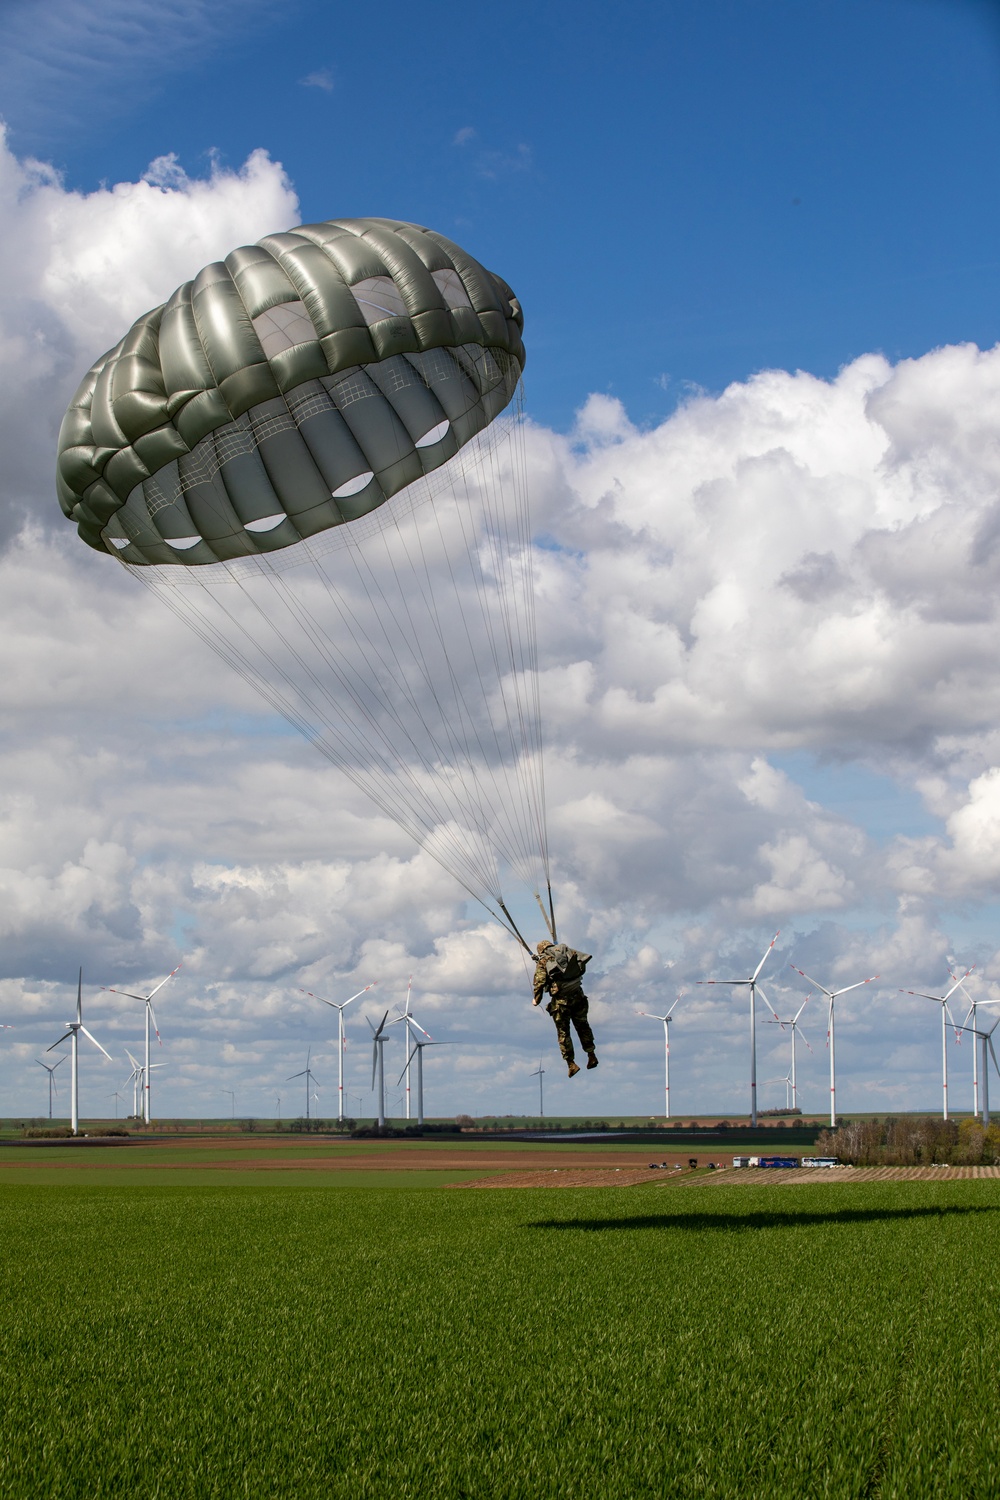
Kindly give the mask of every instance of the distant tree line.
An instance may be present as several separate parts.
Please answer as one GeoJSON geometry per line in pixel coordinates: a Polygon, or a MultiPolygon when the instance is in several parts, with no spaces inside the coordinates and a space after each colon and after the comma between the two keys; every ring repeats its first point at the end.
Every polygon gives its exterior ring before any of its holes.
{"type": "Polygon", "coordinates": [[[1000,1123],[992,1123],[986,1128],[978,1119],[944,1120],[939,1117],[888,1117],[882,1120],[844,1122],[834,1130],[824,1130],[815,1141],[815,1155],[837,1156],[844,1163],[859,1166],[890,1165],[990,1165],[1000,1163],[1000,1123]]]}

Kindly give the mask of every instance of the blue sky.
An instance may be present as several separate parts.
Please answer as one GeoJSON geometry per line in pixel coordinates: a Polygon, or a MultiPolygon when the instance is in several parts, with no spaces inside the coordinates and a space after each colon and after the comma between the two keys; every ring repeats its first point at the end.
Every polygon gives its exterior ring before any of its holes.
{"type": "Polygon", "coordinates": [[[377,12],[340,4],[110,4],[8,3],[0,27],[15,45],[0,68],[0,100],[15,150],[54,160],[74,189],[136,178],[153,158],[173,151],[190,175],[205,171],[210,152],[232,167],[263,145],[292,176],[306,218],[371,213],[424,221],[454,234],[516,286],[530,321],[530,407],[540,419],[565,428],[585,395],[597,389],[619,395],[637,423],[658,420],[693,384],[715,391],[768,364],[828,376],[857,355],[878,349],[895,359],[968,338],[988,348],[1000,333],[996,285],[1000,212],[993,184],[1000,151],[1000,11],[976,0],[663,0],[652,3],[514,3],[497,10],[449,3],[383,4],[377,12]]]}
{"type": "MultiPolygon", "coordinates": [[[[609,1058],[579,1106],[553,1073],[551,1106],[608,1115],[659,1101],[659,1042],[634,1017],[686,989],[675,1027],[677,1107],[734,1112],[746,1098],[743,1011],[693,988],[708,972],[752,967],[776,927],[783,929],[771,982],[784,1010],[794,999],[789,962],[847,983],[879,969],[887,987],[844,1002],[845,1108],[933,1107],[938,1086],[935,1015],[900,1001],[898,990],[940,986],[951,956],[1000,974],[1000,671],[997,667],[1000,270],[1000,6],[980,0],[670,0],[646,4],[381,5],[377,11],[305,0],[9,0],[0,10],[0,268],[0,444],[0,659],[8,700],[0,734],[0,1010],[17,1024],[0,1045],[0,1091],[26,1111],[28,1075],[81,957],[95,984],[155,980],[185,957],[169,998],[177,1085],[163,1072],[165,1107],[206,1114],[220,1067],[259,1113],[310,1044],[330,1041],[297,988],[348,994],[375,975],[393,1004],[414,970],[424,1020],[461,1044],[434,1059],[446,1111],[531,1108],[540,1037],[517,960],[472,929],[459,892],[197,650],[127,579],[75,544],[51,497],[54,432],[79,375],[135,318],[211,257],[297,220],[371,214],[420,221],[451,235],[510,282],[525,307],[531,474],[547,667],[553,839],[567,917],[596,953],[595,1008],[609,1058]]],[[[88,1012],[134,1050],[133,1017],[93,994],[88,1012]]],[[[822,1044],[802,1075],[822,1099],[822,1044]]]]}

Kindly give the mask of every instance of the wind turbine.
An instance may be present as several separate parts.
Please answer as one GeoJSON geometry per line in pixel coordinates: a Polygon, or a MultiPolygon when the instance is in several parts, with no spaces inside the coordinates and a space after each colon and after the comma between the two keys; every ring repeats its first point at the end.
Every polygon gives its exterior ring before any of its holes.
{"type": "MultiPolygon", "coordinates": [[[[306,1116],[307,1122],[310,1118],[310,1101],[313,1078],[313,1076],[310,1064],[311,1060],[311,1044],[307,1050],[307,1065],[305,1070],[302,1070],[298,1073],[289,1077],[286,1081],[292,1081],[303,1076],[306,1080],[306,1116]]],[[[311,1097],[318,1097],[314,1095],[311,1097]]]]}
{"type": "Polygon", "coordinates": [[[227,1095],[231,1098],[232,1110],[232,1118],[235,1119],[235,1091],[224,1089],[219,1091],[227,1095]]]}
{"type": "Polygon", "coordinates": [[[669,1033],[668,1029],[673,1010],[681,997],[679,994],[664,1016],[656,1015],[652,1013],[640,1012],[639,1015],[661,1021],[664,1026],[664,1053],[665,1075],[665,1106],[664,1119],[670,1119],[669,1090],[669,1033]]]}
{"type": "MultiPolygon", "coordinates": [[[[416,1058],[417,1084],[417,1120],[418,1126],[422,1126],[424,1122],[423,1091],[423,1068],[422,1055],[423,1049],[429,1046],[449,1045],[449,1042],[435,1042],[428,1037],[425,1041],[416,1040],[403,1071],[397,1081],[397,1087],[415,1057],[416,1058]]],[[[407,1093],[407,1117],[409,1118],[409,1097],[407,1093]]]]}
{"type": "Polygon", "coordinates": [[[346,1044],[343,1013],[348,1005],[375,986],[374,981],[342,1003],[331,1001],[300,988],[301,992],[338,1011],[338,1055],[339,1059],[338,1072],[338,1119],[341,1123],[344,1118],[344,1055],[346,1044]]]}
{"type": "Polygon", "coordinates": [[[785,1085],[786,1091],[786,1111],[791,1108],[791,1075],[790,1073],[781,1078],[775,1078],[764,1081],[764,1086],[781,1083],[785,1085]]]}
{"type": "Polygon", "coordinates": [[[78,990],[76,1019],[67,1023],[68,1031],[45,1051],[52,1051],[68,1038],[71,1042],[71,1130],[74,1137],[78,1132],[79,1119],[78,1114],[79,1084],[78,1077],[79,1036],[81,1032],[111,1061],[110,1055],[82,1023],[82,966],[78,976],[78,990]]]}
{"type": "Polygon", "coordinates": [[[162,1045],[152,1006],[152,999],[179,970],[180,964],[146,996],[123,991],[114,987],[101,987],[107,991],[142,1001],[145,1007],[145,1055],[143,1093],[143,1120],[146,1125],[151,1124],[150,1103],[150,1036],[151,1022],[156,1035],[158,1045],[162,1045]]]}
{"type": "Polygon", "coordinates": [[[543,1080],[545,1071],[540,1059],[539,1068],[529,1076],[537,1076],[539,1080],[540,1118],[544,1118],[543,1099],[543,1080]]]}
{"type": "Polygon", "coordinates": [[[760,973],[780,934],[780,929],[773,938],[752,975],[748,979],[717,981],[698,981],[699,984],[714,985],[747,986],[749,990],[750,1012],[750,1049],[751,1053],[750,1068],[751,1126],[757,1126],[756,1040],[756,1003],[757,981],[760,973]]]}
{"type": "Polygon", "coordinates": [[[36,1058],[36,1062],[45,1069],[49,1076],[48,1082],[49,1086],[49,1119],[53,1119],[53,1089],[58,1092],[57,1088],[54,1084],[53,1074],[65,1059],[65,1054],[55,1064],[49,1065],[36,1058]]]}
{"type": "Polygon", "coordinates": [[[133,1111],[132,1118],[138,1119],[140,1115],[140,1104],[143,1067],[126,1048],[126,1055],[132,1066],[132,1070],[126,1083],[131,1083],[133,1087],[133,1111]]]}
{"type": "Polygon", "coordinates": [[[949,1020],[956,1033],[956,1040],[961,1029],[957,1027],[951,1014],[948,1002],[951,997],[962,985],[962,981],[972,973],[971,969],[957,979],[944,996],[940,996],[911,991],[898,991],[915,997],[926,998],[941,1005],[942,1040],[942,1085],[943,1095],[942,1118],[948,1120],[948,1081],[947,1058],[947,1028],[949,1020]]]}
{"type": "Polygon", "coordinates": [[[116,1106],[116,1110],[115,1119],[118,1120],[118,1106],[122,1097],[119,1091],[115,1089],[114,1093],[108,1096],[115,1100],[116,1106]]]}
{"type": "MultiPolygon", "coordinates": [[[[776,1016],[769,1024],[777,1024],[783,1029],[787,1026],[791,1028],[791,1067],[789,1076],[791,1088],[791,1109],[798,1108],[796,1077],[796,1035],[799,1019],[810,998],[808,995],[792,1019],[784,1020],[776,1016]]],[[[803,1032],[802,1040],[806,1043],[808,1050],[812,1050],[803,1032]]]]}
{"type": "Polygon", "coordinates": [[[981,1040],[983,1049],[983,1100],[982,1121],[985,1128],[989,1126],[988,1067],[987,1047],[999,1076],[1000,1071],[993,1045],[992,1035],[1000,1023],[1000,1016],[987,1031],[971,1028],[965,1025],[962,1030],[973,1032],[976,1039],[976,1046],[981,1040]]]}
{"type": "Polygon", "coordinates": [[[836,991],[831,991],[814,980],[795,965],[789,966],[828,997],[828,1042],[830,1053],[830,1126],[836,1128],[835,1077],[835,999],[845,993],[871,983],[880,977],[878,974],[836,991]]]}
{"type": "MultiPolygon", "coordinates": [[[[977,1010],[980,1005],[991,1005],[999,1003],[995,998],[977,1001],[969,992],[963,980],[973,972],[971,968],[961,979],[949,968],[950,977],[957,981],[969,1002],[970,1006],[962,1029],[966,1029],[971,1017],[972,1023],[971,1029],[974,1033],[977,1025],[977,1010]]],[[[980,1113],[979,1090],[979,1043],[974,1043],[972,1048],[973,1058],[973,1117],[978,1118],[980,1113]]]]}
{"type": "MultiPolygon", "coordinates": [[[[417,1023],[410,1010],[410,1002],[412,987],[412,974],[408,982],[404,1010],[388,1024],[403,1022],[406,1034],[407,1047],[409,1048],[414,1032],[418,1032],[426,1039],[426,1043],[417,1043],[417,1049],[432,1041],[429,1033],[417,1023]]],[[[405,1116],[408,1121],[411,1117],[411,1100],[410,1067],[414,1053],[409,1051],[400,1080],[405,1074],[405,1116]]],[[[422,1057],[418,1056],[418,1070],[420,1077],[419,1123],[423,1124],[422,1091],[422,1057]]]]}
{"type": "Polygon", "coordinates": [[[372,1090],[376,1089],[376,1076],[378,1083],[378,1112],[377,1123],[379,1128],[385,1128],[385,1097],[383,1048],[388,1039],[384,1030],[388,1016],[387,1009],[377,1029],[373,1025],[370,1018],[366,1018],[373,1035],[372,1090]]]}

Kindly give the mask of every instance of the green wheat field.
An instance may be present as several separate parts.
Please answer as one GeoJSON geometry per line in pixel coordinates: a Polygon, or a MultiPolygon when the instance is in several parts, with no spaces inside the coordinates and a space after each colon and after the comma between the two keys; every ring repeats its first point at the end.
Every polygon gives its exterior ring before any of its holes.
{"type": "Polygon", "coordinates": [[[287,1497],[291,1500],[428,1500],[432,1497],[735,1497],[994,1497],[1000,1468],[996,1389],[1000,1358],[1000,1182],[759,1188],[658,1184],[629,1189],[463,1191],[399,1186],[394,1178],[380,1186],[154,1186],[0,1185],[3,1285],[0,1343],[3,1402],[0,1496],[287,1497]]]}

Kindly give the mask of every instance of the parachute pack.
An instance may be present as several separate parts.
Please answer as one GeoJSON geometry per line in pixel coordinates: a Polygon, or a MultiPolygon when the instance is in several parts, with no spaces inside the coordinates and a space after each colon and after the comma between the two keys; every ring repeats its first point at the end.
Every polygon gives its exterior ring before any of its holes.
{"type": "Polygon", "coordinates": [[[581,979],[592,956],[584,954],[570,948],[565,944],[560,943],[547,948],[543,955],[546,971],[550,979],[557,979],[564,982],[573,982],[581,979]]]}

